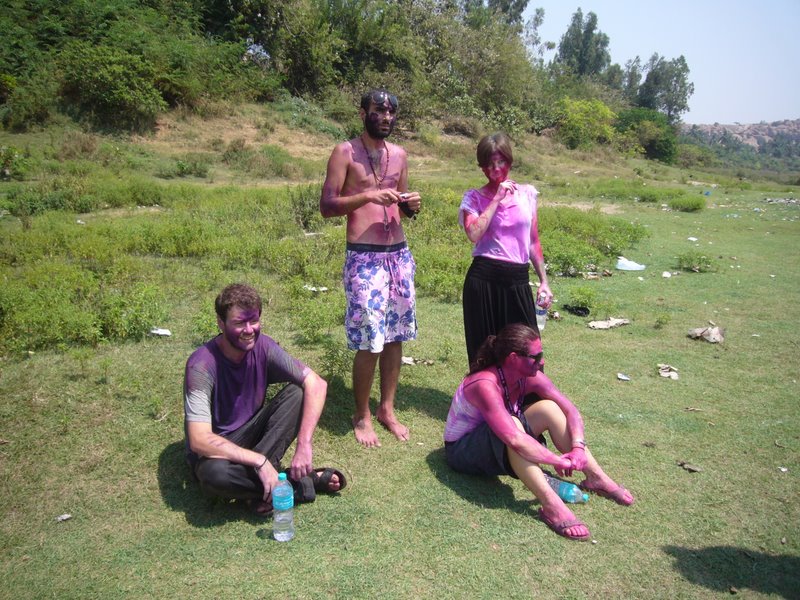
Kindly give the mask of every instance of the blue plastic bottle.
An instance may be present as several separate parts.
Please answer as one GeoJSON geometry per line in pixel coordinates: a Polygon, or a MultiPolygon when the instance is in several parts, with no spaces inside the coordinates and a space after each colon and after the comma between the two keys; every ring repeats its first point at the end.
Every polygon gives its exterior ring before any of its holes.
{"type": "Polygon", "coordinates": [[[273,516],[273,536],[275,540],[283,542],[293,539],[295,531],[293,516],[294,491],[291,485],[287,480],[286,473],[279,473],[279,483],[272,491],[272,502],[274,511],[273,516]]]}
{"type": "Polygon", "coordinates": [[[564,502],[573,503],[587,503],[589,500],[589,495],[585,493],[576,485],[572,483],[564,481],[545,473],[546,480],[550,486],[564,502]]]}

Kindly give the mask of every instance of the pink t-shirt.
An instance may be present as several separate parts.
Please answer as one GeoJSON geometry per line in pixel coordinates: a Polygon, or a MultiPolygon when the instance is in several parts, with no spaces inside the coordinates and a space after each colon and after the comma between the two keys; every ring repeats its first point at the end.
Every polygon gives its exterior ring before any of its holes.
{"type": "MultiPolygon", "coordinates": [[[[537,209],[538,192],[533,186],[518,184],[517,189],[510,198],[506,197],[499,205],[484,235],[475,245],[472,255],[485,257],[512,263],[525,264],[530,260],[531,228],[537,209]]],[[[475,189],[470,189],[464,195],[459,210],[459,222],[464,228],[465,214],[469,213],[478,216],[483,212],[492,200],[475,189]]]]}
{"type": "MultiPolygon", "coordinates": [[[[479,409],[467,400],[464,394],[464,385],[466,379],[459,386],[451,403],[446,422],[444,436],[445,442],[451,442],[456,441],[466,434],[472,431],[486,420],[479,409]]],[[[471,382],[475,384],[478,380],[471,382]]]]}

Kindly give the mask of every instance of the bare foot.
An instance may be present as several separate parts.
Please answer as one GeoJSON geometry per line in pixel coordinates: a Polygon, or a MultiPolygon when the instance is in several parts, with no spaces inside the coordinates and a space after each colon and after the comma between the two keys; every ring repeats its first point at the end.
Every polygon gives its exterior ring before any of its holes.
{"type": "Polygon", "coordinates": [[[400,441],[407,441],[410,437],[410,432],[408,428],[399,422],[393,412],[388,412],[384,415],[379,407],[376,414],[376,419],[400,441]]]}
{"type": "Polygon", "coordinates": [[[624,487],[616,483],[608,477],[604,478],[592,478],[588,477],[579,486],[586,491],[588,491],[609,499],[623,506],[629,506],[635,502],[635,500],[631,493],[624,487]]]}
{"type": "Polygon", "coordinates": [[[552,529],[556,530],[558,525],[567,522],[574,522],[575,524],[557,531],[562,536],[572,539],[584,539],[591,535],[587,526],[578,520],[572,512],[561,502],[558,504],[554,503],[543,507],[540,511],[541,515],[552,529]]]}
{"type": "MultiPolygon", "coordinates": [[[[317,489],[318,493],[319,492],[323,491],[327,493],[334,493],[339,491],[343,487],[338,474],[334,472],[331,476],[328,482],[327,487],[323,490],[317,489]]],[[[314,480],[316,487],[317,483],[317,478],[321,477],[325,471],[324,467],[323,468],[315,469],[315,474],[316,478],[314,480]]]]}
{"type": "Polygon", "coordinates": [[[270,516],[273,512],[271,497],[268,501],[264,501],[259,499],[255,499],[248,501],[248,506],[253,513],[258,516],[265,517],[270,516]]]}
{"type": "Polygon", "coordinates": [[[382,446],[375,432],[370,418],[359,418],[353,415],[352,423],[356,439],[360,444],[366,448],[377,447],[382,446]]]}

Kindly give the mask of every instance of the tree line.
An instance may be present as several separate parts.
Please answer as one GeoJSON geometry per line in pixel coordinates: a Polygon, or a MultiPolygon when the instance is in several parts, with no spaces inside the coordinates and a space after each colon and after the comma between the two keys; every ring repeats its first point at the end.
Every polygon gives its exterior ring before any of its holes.
{"type": "Polygon", "coordinates": [[[19,130],[44,125],[62,115],[112,129],[148,129],[162,111],[178,106],[201,113],[220,101],[270,101],[290,94],[314,101],[333,120],[353,118],[353,98],[366,87],[387,87],[401,96],[404,126],[412,130],[422,122],[435,121],[446,131],[473,134],[483,129],[503,129],[515,136],[552,130],[571,148],[601,143],[669,162],[676,158],[676,128],[694,90],[684,56],[672,60],[655,54],[644,63],[638,56],[621,66],[610,61],[608,36],[599,29],[598,15],[577,9],[558,45],[543,41],[538,31],[546,15],[541,8],[525,21],[526,0],[110,0],[100,3],[83,0],[6,0],[0,19],[4,34],[0,49],[0,119],[7,129],[19,130]],[[543,60],[546,50],[558,50],[552,60],[543,60]]]}

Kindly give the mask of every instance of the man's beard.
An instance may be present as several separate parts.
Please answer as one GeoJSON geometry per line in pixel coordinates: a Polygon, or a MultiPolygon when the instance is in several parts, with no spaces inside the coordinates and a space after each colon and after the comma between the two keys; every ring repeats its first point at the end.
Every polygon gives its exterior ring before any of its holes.
{"type": "Polygon", "coordinates": [[[385,132],[381,130],[379,122],[371,120],[368,116],[364,123],[366,131],[371,138],[379,140],[387,138],[392,132],[394,127],[395,121],[391,121],[388,131],[385,132]]]}

